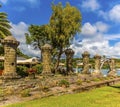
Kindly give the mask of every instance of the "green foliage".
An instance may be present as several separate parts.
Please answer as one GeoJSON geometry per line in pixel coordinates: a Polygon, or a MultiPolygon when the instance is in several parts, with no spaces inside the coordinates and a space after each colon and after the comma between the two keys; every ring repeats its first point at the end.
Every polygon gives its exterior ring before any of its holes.
{"type": "Polygon", "coordinates": [[[16,69],[17,74],[21,76],[21,77],[25,77],[28,76],[28,72],[26,72],[28,68],[24,66],[17,66],[17,71],[16,69]]]}
{"type": "Polygon", "coordinates": [[[92,81],[88,80],[85,80],[85,82],[90,83],[92,81]]]}
{"type": "Polygon", "coordinates": [[[0,62],[0,70],[3,70],[4,68],[3,62],[0,62]]]}
{"type": "MultiPolygon", "coordinates": [[[[7,14],[4,12],[0,12],[0,39],[2,39],[6,37],[7,36],[11,35],[11,33],[9,29],[11,28],[11,27],[7,18],[7,14]]],[[[1,7],[1,6],[0,5],[0,7],[1,7]]]]}
{"type": "Polygon", "coordinates": [[[65,47],[70,45],[70,39],[72,39],[77,32],[80,32],[81,24],[81,16],[80,12],[77,8],[72,6],[68,3],[67,2],[65,7],[62,6],[62,3],[58,3],[58,5],[56,5],[52,4],[52,15],[50,19],[50,22],[48,28],[48,30],[49,34],[48,32],[51,42],[52,46],[58,49],[62,48],[66,48],[65,47]]]}
{"type": "Polygon", "coordinates": [[[101,80],[99,78],[95,78],[91,80],[95,82],[97,82],[101,80]]]}
{"type": "Polygon", "coordinates": [[[2,88],[0,88],[0,98],[4,96],[4,93],[2,88]]]}
{"type": "Polygon", "coordinates": [[[0,45],[0,55],[3,56],[4,54],[4,49],[3,45],[0,45]]]}
{"type": "Polygon", "coordinates": [[[64,49],[70,45],[71,41],[75,35],[81,31],[81,20],[82,20],[80,11],[75,7],[70,5],[69,3],[66,3],[66,6],[62,6],[62,3],[58,3],[57,5],[53,4],[52,5],[52,14],[50,18],[49,24],[45,25],[37,26],[39,25],[31,25],[28,30],[30,32],[25,34],[26,38],[26,42],[27,44],[31,44],[35,47],[33,48],[39,48],[41,51],[41,46],[45,44],[46,43],[50,43],[52,46],[52,52],[53,58],[57,58],[57,62],[56,60],[57,66],[59,65],[59,61],[61,56],[64,51],[64,49]]]}
{"type": "Polygon", "coordinates": [[[27,55],[23,54],[19,48],[17,48],[17,56],[25,58],[31,58],[27,55]]]}
{"type": "Polygon", "coordinates": [[[60,86],[70,87],[69,86],[69,82],[66,80],[60,80],[59,85],[60,86]]]}
{"type": "Polygon", "coordinates": [[[52,46],[58,49],[62,48],[66,48],[64,47],[69,46],[70,42],[70,38],[71,40],[77,32],[80,32],[81,24],[81,15],[78,9],[72,6],[71,6],[68,2],[64,8],[62,5],[62,3],[57,4],[59,5],[54,5],[53,3],[52,8],[52,15],[50,19],[50,22],[48,27],[49,37],[51,41],[52,46]]]}
{"type": "Polygon", "coordinates": [[[68,3],[66,3],[66,6],[63,6],[62,3],[58,3],[57,5],[53,4],[52,5],[52,13],[48,26],[45,28],[47,28],[47,32],[48,32],[51,45],[52,45],[54,57],[55,55],[57,59],[56,64],[54,69],[57,70],[60,60],[61,56],[65,50],[65,48],[70,46],[71,42],[75,35],[75,34],[80,32],[81,30],[81,14],[80,12],[76,7],[72,6],[68,3]]]}
{"type": "Polygon", "coordinates": [[[30,89],[24,89],[26,90],[22,90],[20,93],[21,97],[29,97],[30,95],[30,89]]]}
{"type": "Polygon", "coordinates": [[[46,26],[48,25],[40,25],[42,26],[34,25],[30,25],[28,29],[28,30],[30,34],[26,33],[25,32],[26,40],[27,45],[28,44],[32,44],[36,50],[36,48],[42,49],[41,48],[41,46],[45,44],[48,40],[48,35],[46,30],[46,26]]]}
{"type": "Polygon", "coordinates": [[[82,84],[82,80],[78,79],[76,82],[77,85],[81,85],[82,84]]]}
{"type": "Polygon", "coordinates": [[[36,69],[38,74],[41,74],[43,69],[43,65],[42,64],[38,64],[32,67],[36,69]]]}

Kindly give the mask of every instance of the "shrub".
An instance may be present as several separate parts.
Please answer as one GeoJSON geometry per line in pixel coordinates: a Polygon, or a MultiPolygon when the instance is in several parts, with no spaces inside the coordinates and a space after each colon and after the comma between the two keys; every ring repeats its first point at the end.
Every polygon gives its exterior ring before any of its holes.
{"type": "Polygon", "coordinates": [[[0,88],[0,101],[6,100],[5,99],[5,95],[2,88],[0,88]]]}
{"type": "Polygon", "coordinates": [[[41,74],[43,69],[43,68],[42,64],[38,64],[32,67],[36,69],[38,74],[41,74]]]}
{"type": "Polygon", "coordinates": [[[18,75],[22,76],[20,77],[24,77],[28,76],[28,73],[25,71],[27,71],[27,67],[23,66],[17,66],[17,71],[16,71],[18,75]]]}
{"type": "Polygon", "coordinates": [[[62,80],[59,82],[59,86],[62,86],[69,87],[69,82],[66,80],[62,80]]]}
{"type": "Polygon", "coordinates": [[[85,82],[90,83],[92,81],[88,80],[85,80],[85,82]]]}
{"type": "Polygon", "coordinates": [[[13,95],[15,93],[14,88],[13,86],[8,86],[10,87],[6,87],[5,91],[4,89],[4,94],[7,95],[13,95]]]}
{"type": "Polygon", "coordinates": [[[82,84],[82,80],[78,79],[76,82],[77,85],[81,85],[82,84]]]}
{"type": "Polygon", "coordinates": [[[101,80],[98,78],[94,78],[92,81],[96,82],[101,80]]]}
{"type": "Polygon", "coordinates": [[[21,97],[26,97],[30,96],[30,90],[28,89],[24,89],[26,90],[22,90],[20,93],[21,97]]]}

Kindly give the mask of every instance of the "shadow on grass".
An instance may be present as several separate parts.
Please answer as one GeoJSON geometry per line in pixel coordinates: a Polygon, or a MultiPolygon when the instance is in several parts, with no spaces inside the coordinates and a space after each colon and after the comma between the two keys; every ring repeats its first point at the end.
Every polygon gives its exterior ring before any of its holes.
{"type": "Polygon", "coordinates": [[[111,86],[113,85],[109,86],[110,87],[120,89],[120,86],[111,86]]]}

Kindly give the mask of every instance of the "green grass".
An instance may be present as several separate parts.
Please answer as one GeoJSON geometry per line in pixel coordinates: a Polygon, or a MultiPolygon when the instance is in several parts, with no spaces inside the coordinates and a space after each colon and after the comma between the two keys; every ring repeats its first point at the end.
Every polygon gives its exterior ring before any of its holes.
{"type": "Polygon", "coordinates": [[[23,103],[19,103],[7,106],[5,107],[120,107],[120,85],[117,85],[113,87],[105,87],[94,89],[89,91],[76,94],[72,94],[60,96],[55,96],[41,99],[32,101],[25,102],[23,103]]]}

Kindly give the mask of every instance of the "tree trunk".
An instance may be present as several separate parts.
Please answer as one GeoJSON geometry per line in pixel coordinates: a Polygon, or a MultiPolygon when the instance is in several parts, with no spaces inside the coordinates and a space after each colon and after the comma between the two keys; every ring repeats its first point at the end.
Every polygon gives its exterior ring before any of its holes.
{"type": "Polygon", "coordinates": [[[56,63],[54,69],[54,70],[56,74],[59,66],[60,59],[62,54],[62,49],[61,49],[58,55],[56,63]]]}

